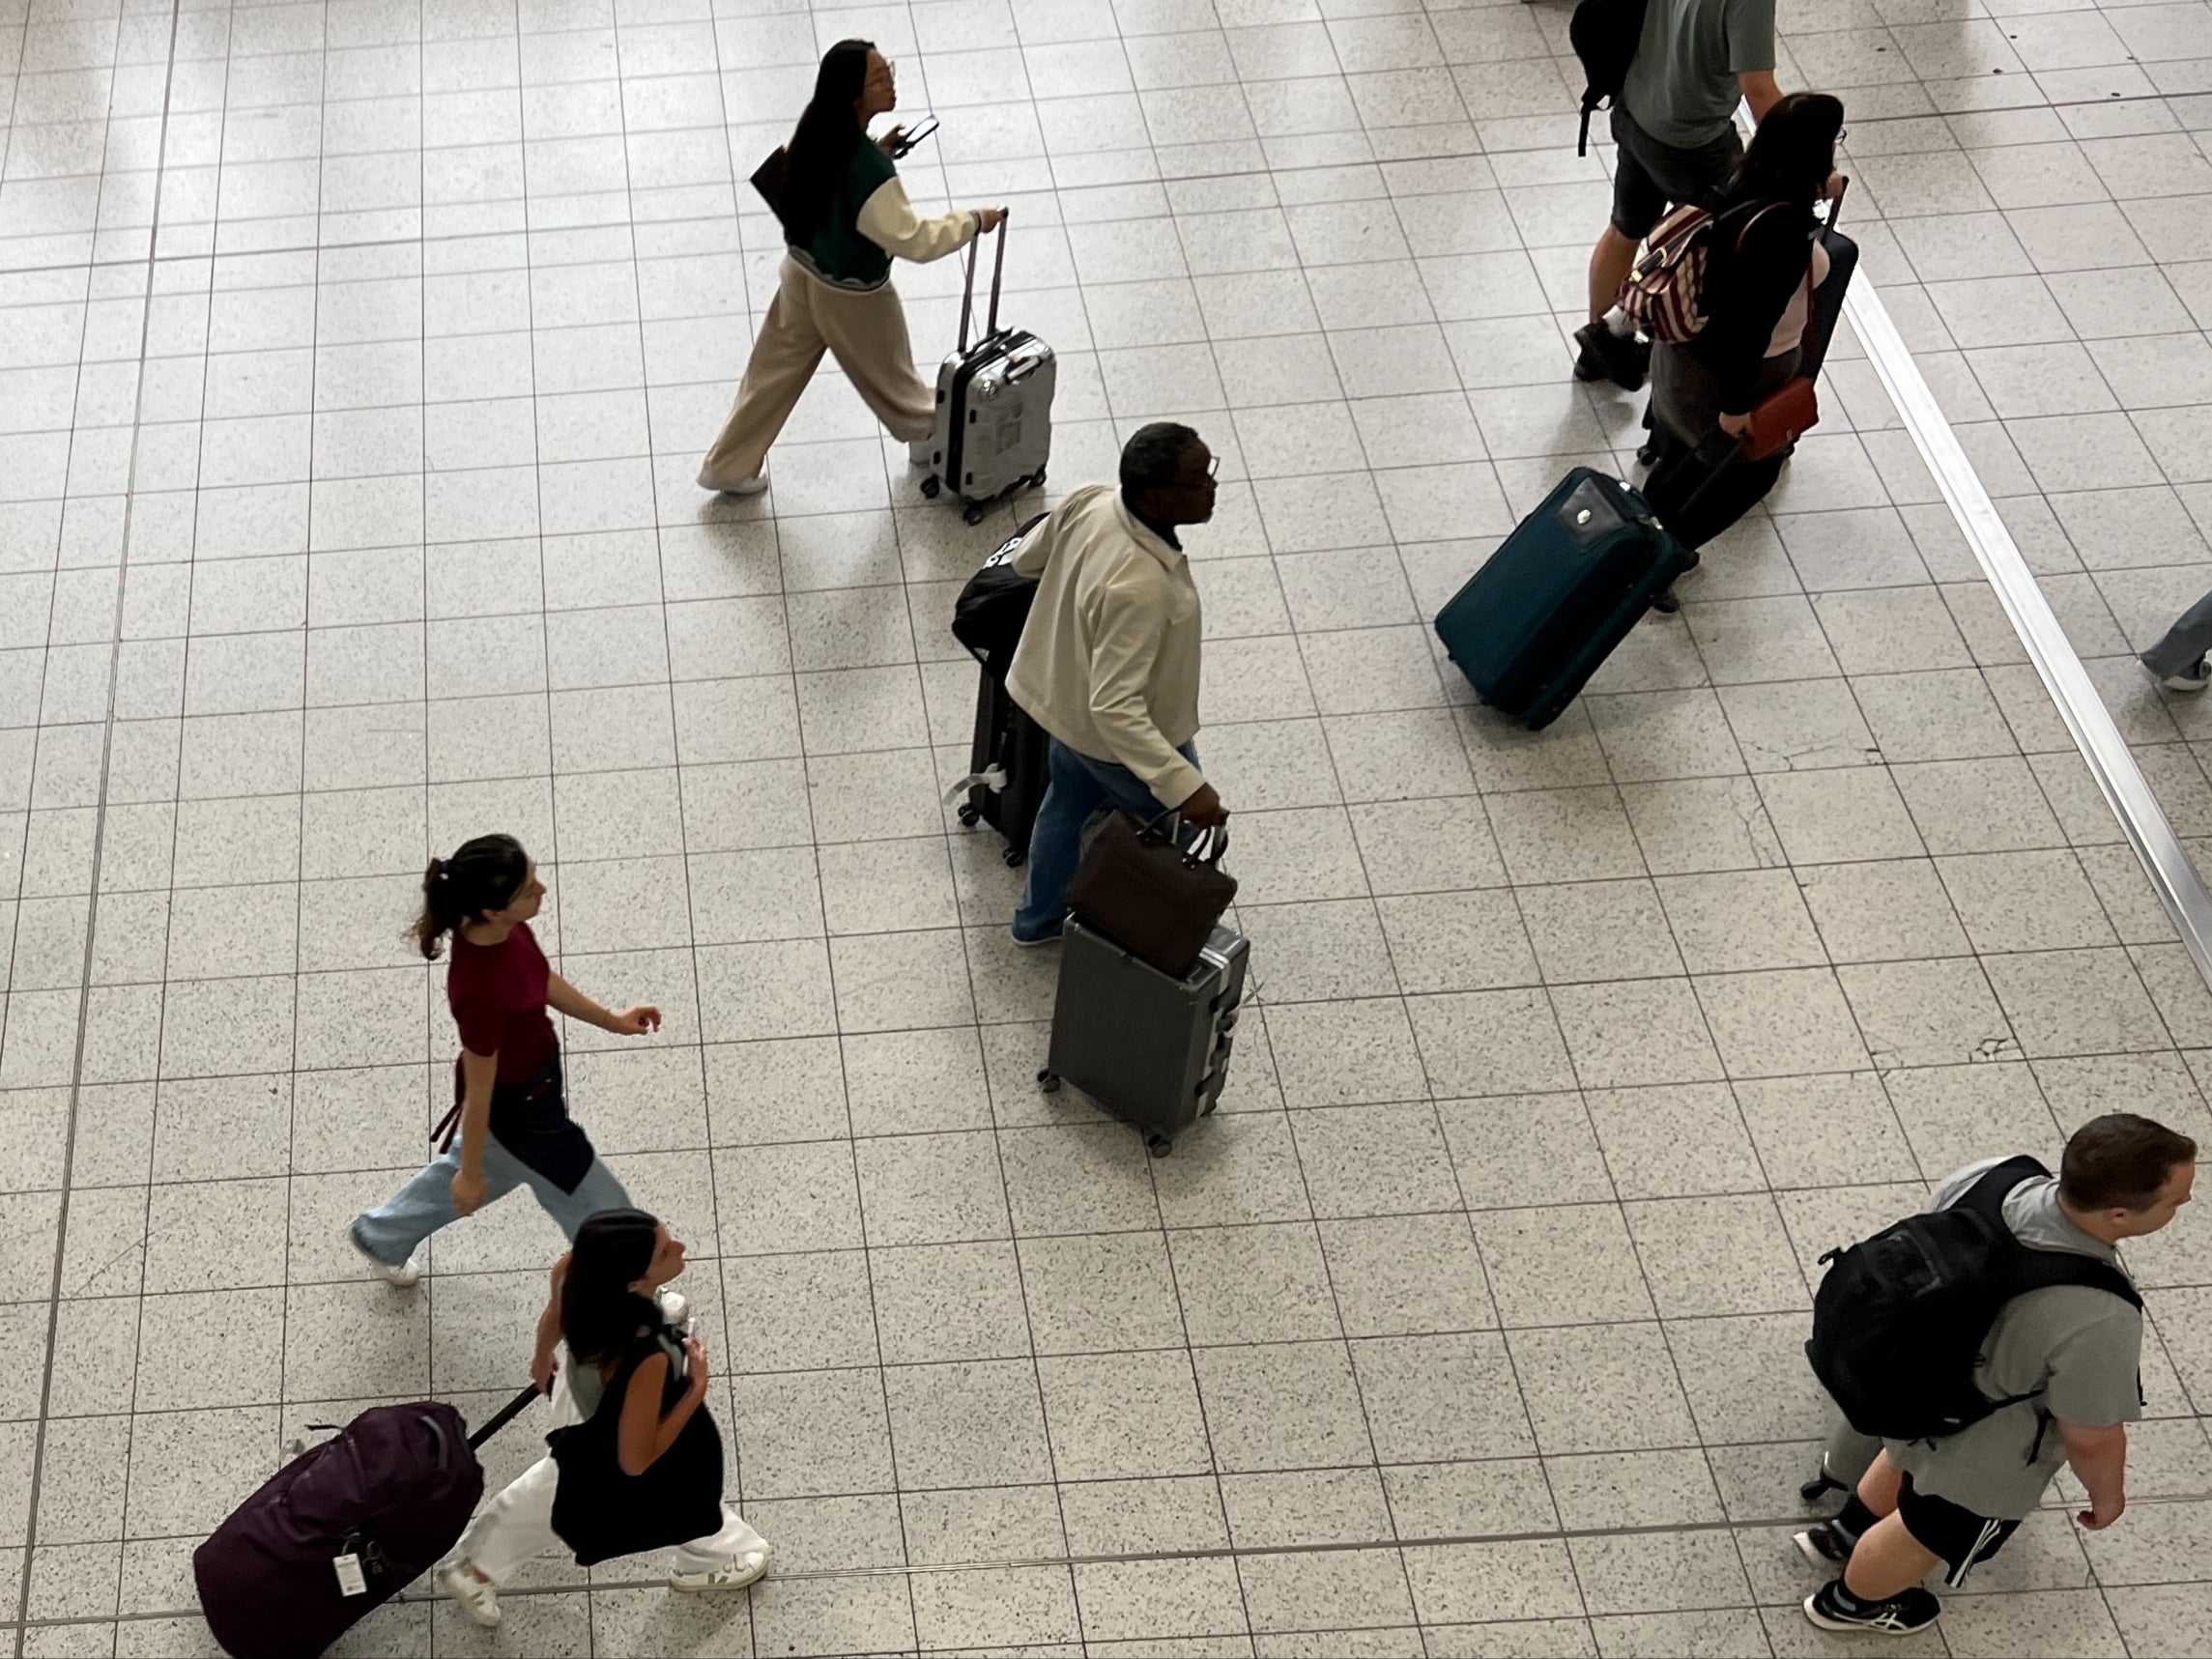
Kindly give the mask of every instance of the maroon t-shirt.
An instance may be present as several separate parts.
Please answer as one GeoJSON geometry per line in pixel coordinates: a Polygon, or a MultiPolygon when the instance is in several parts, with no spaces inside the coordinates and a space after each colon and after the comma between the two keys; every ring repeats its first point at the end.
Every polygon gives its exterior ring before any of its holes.
{"type": "Polygon", "coordinates": [[[557,1038],[546,1009],[550,965],[527,924],[517,923],[503,942],[488,946],[473,945],[456,930],[453,939],[447,981],[448,999],[463,1047],[476,1055],[498,1055],[496,1081],[500,1084],[525,1083],[535,1076],[557,1050],[557,1038]]]}

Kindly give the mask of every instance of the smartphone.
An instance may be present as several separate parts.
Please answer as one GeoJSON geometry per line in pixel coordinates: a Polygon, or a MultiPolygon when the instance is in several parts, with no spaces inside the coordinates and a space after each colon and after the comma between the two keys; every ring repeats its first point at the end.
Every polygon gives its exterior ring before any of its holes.
{"type": "Polygon", "coordinates": [[[903,158],[923,141],[933,135],[939,126],[938,119],[932,114],[924,117],[922,121],[912,128],[905,129],[899,144],[891,153],[894,158],[903,158]]]}

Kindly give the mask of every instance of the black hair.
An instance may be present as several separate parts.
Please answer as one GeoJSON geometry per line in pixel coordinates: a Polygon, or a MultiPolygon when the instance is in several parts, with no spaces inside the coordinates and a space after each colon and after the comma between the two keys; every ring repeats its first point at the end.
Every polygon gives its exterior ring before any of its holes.
{"type": "Polygon", "coordinates": [[[2061,1163],[2059,1194],[2066,1203],[2084,1212],[2122,1210],[2138,1213],[2151,1208],[2175,1167],[2195,1161],[2198,1149],[2192,1138],[2136,1113],[2106,1113],[2083,1124],[2068,1140],[2061,1163]]]}
{"type": "Polygon", "coordinates": [[[870,55],[876,49],[872,42],[847,38],[830,46],[820,61],[814,92],[787,147],[787,173],[783,193],[784,229],[794,238],[807,237],[819,223],[843,180],[847,166],[865,134],[852,107],[865,88],[870,55]]]}
{"type": "Polygon", "coordinates": [[[1824,93],[1799,92],[1786,95],[1771,105],[1752,135],[1728,192],[1731,198],[1801,202],[1809,205],[1820,197],[1834,167],[1834,148],[1843,129],[1844,105],[1838,99],[1824,93]]]}
{"type": "Polygon", "coordinates": [[[1193,428],[1174,422],[1153,422],[1138,429],[1122,448],[1119,464],[1119,485],[1124,498],[1177,483],[1185,457],[1201,440],[1193,428]]]}
{"type": "Polygon", "coordinates": [[[487,911],[503,909],[527,881],[531,860],[519,841],[507,834],[489,834],[466,842],[448,858],[431,858],[422,882],[424,909],[410,930],[426,960],[437,958],[444,936],[487,911]]]}
{"type": "Polygon", "coordinates": [[[622,1357],[644,1330],[650,1329],[661,1320],[657,1303],[630,1288],[647,1272],[656,1247],[660,1223],[655,1216],[631,1207],[596,1212],[582,1224],[574,1238],[561,1288],[560,1330],[575,1362],[598,1365],[622,1357]]]}

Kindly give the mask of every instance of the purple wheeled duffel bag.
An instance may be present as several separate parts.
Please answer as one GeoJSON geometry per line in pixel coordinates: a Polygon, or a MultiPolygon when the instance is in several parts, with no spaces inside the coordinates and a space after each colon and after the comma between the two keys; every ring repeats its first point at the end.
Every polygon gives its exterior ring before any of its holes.
{"type": "Polygon", "coordinates": [[[334,1437],[298,1455],[244,1502],[194,1553],[193,1568],[204,1616],[218,1644],[236,1659],[296,1659],[318,1653],[448,1553],[467,1526],[483,1492],[484,1477],[474,1450],[538,1397],[535,1387],[524,1390],[473,1436],[451,1405],[429,1401],[364,1411],[334,1437]]]}

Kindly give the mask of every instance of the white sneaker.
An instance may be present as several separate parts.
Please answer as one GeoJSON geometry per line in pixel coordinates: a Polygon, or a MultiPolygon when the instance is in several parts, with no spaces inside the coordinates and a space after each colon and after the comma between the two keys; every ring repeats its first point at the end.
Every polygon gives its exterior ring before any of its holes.
{"type": "Polygon", "coordinates": [[[368,1252],[359,1243],[349,1222],[346,1232],[347,1244],[370,1269],[372,1273],[396,1289],[409,1289],[418,1283],[422,1273],[418,1252],[397,1267],[385,1263],[368,1252]]]}
{"type": "Polygon", "coordinates": [[[456,1601],[472,1619],[481,1627],[497,1627],[503,1619],[496,1587],[478,1577],[467,1561],[456,1561],[440,1567],[434,1576],[435,1587],[444,1594],[456,1601]]]}
{"type": "Polygon", "coordinates": [[[735,1556],[727,1565],[705,1572],[673,1572],[668,1580],[671,1590],[690,1592],[732,1590],[745,1587],[762,1577],[767,1569],[770,1552],[764,1549],[735,1556]]]}
{"type": "Polygon", "coordinates": [[[768,488],[768,481],[764,471],[748,478],[728,479],[703,469],[697,479],[699,487],[709,491],[740,497],[758,496],[768,488]]]}
{"type": "Polygon", "coordinates": [[[2212,662],[2201,657],[2190,672],[2161,677],[2160,683],[2163,688],[2178,692],[2200,692],[2212,685],[2212,662]]]}

